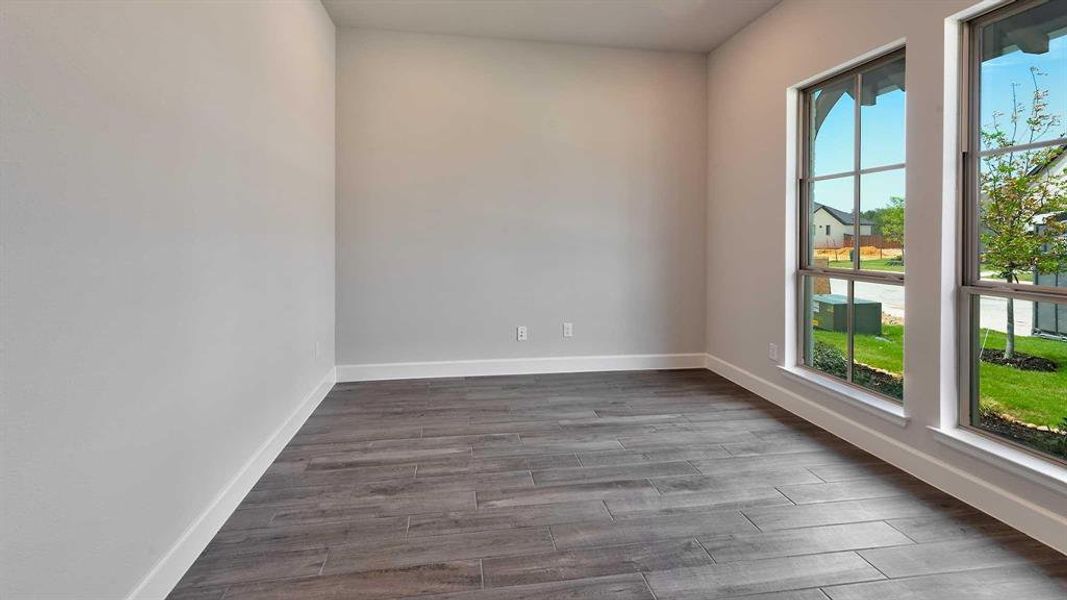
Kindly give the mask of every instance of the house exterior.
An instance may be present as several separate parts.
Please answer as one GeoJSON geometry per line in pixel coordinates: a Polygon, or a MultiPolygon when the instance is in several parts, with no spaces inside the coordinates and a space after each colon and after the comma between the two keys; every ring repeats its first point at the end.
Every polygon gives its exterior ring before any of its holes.
{"type": "MultiPolygon", "coordinates": [[[[854,220],[853,214],[816,203],[812,203],[813,212],[811,216],[810,224],[813,229],[813,248],[841,248],[851,244],[852,237],[855,233],[854,220]]],[[[871,236],[873,223],[867,219],[861,218],[860,223],[860,236],[871,236]]]]}
{"type": "MultiPolygon", "coordinates": [[[[1058,339],[1067,339],[1067,305],[1045,302],[1034,302],[1033,307],[1033,335],[1058,339]]],[[[1067,287],[1067,272],[1048,273],[1034,272],[1034,284],[1053,287],[1067,287]]],[[[1057,157],[1047,166],[1042,169],[1047,171],[1051,175],[1057,175],[1067,171],[1067,146],[1063,146],[1057,157]]],[[[1061,221],[1067,220],[1067,214],[1061,214],[1056,218],[1061,221]]]]}

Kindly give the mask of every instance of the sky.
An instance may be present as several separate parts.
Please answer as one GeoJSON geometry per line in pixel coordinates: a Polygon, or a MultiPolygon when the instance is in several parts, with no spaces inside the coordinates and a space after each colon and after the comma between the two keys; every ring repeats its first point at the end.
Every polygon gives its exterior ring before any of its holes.
{"type": "MultiPolygon", "coordinates": [[[[861,107],[860,113],[861,137],[860,158],[862,169],[904,163],[904,134],[905,92],[901,89],[879,95],[874,105],[861,107]]],[[[831,110],[816,135],[813,151],[815,176],[852,170],[854,161],[854,101],[850,95],[843,95],[831,110]]],[[[861,211],[886,207],[892,196],[904,197],[904,170],[900,169],[861,176],[861,211]]],[[[814,184],[813,201],[852,213],[854,177],[819,181],[814,184]]],[[[865,78],[878,77],[880,69],[864,74],[865,78]]]]}
{"type": "MultiPolygon", "coordinates": [[[[1012,106],[1012,83],[1018,83],[1017,97],[1025,106],[1029,106],[1035,86],[1029,68],[1036,67],[1044,74],[1037,78],[1039,87],[1049,91],[1049,111],[1059,116],[1060,126],[1041,139],[1052,139],[1062,136],[1067,128],[1067,33],[1050,41],[1049,50],[1046,54],[1025,54],[1018,51],[984,62],[981,69],[982,89],[981,116],[983,127],[988,127],[992,124],[994,111],[1008,115],[1012,106]]],[[[1000,119],[1007,126],[1006,116],[1000,119]]],[[[1028,142],[1019,138],[1019,142],[1028,142]]]]}
{"type": "MultiPolygon", "coordinates": [[[[1012,83],[1018,83],[1017,92],[1021,101],[1028,104],[1034,88],[1029,68],[1034,65],[1047,74],[1038,78],[1038,84],[1049,92],[1049,109],[1062,117],[1059,129],[1047,135],[1045,139],[1059,137],[1067,127],[1067,35],[1061,35],[1051,41],[1049,51],[1044,54],[1027,54],[1017,51],[983,62],[981,70],[982,95],[980,112],[983,127],[990,126],[994,111],[1009,113],[1012,105],[1012,83]]],[[[899,90],[878,96],[875,105],[861,107],[861,167],[867,168],[904,162],[904,134],[905,92],[899,90]]],[[[830,112],[817,134],[813,150],[815,176],[851,170],[853,165],[853,99],[845,94],[830,112]]],[[[861,211],[884,208],[893,196],[905,197],[903,169],[862,176],[861,185],[861,211]]],[[[853,177],[815,182],[812,195],[813,201],[852,212],[853,177]]],[[[871,72],[869,76],[877,77],[878,72],[871,72]]]]}

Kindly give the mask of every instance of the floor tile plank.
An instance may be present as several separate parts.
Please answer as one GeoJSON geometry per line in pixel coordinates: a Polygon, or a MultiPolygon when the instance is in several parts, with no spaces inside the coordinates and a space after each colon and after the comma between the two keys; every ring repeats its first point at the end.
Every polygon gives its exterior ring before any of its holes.
{"type": "Polygon", "coordinates": [[[555,503],[574,501],[615,499],[658,496],[659,492],[648,480],[625,480],[616,481],[564,484],[531,488],[522,488],[495,490],[482,490],[477,492],[478,506],[487,508],[555,503]]]}
{"type": "Polygon", "coordinates": [[[1042,573],[1040,569],[1030,566],[1014,566],[1001,568],[973,570],[962,572],[839,586],[829,586],[823,590],[833,600],[1003,600],[1007,599],[1028,600],[1061,600],[1067,596],[1067,587],[1042,573]]]}
{"type": "Polygon", "coordinates": [[[561,549],[643,542],[667,539],[701,536],[717,536],[755,532],[756,528],[741,513],[734,511],[724,511],[670,516],[662,516],[606,522],[575,523],[551,526],[551,531],[557,547],[561,549]]]}
{"type": "Polygon", "coordinates": [[[687,568],[650,573],[645,576],[658,600],[691,600],[783,591],[839,584],[878,580],[886,578],[855,553],[842,553],[771,559],[687,568]]]}
{"type": "Polygon", "coordinates": [[[720,445],[687,447],[670,444],[638,451],[634,450],[620,450],[593,452],[585,452],[578,454],[582,466],[590,467],[628,465],[647,463],[653,463],[723,458],[730,456],[720,445]]]}
{"type": "Polygon", "coordinates": [[[811,589],[793,590],[781,592],[775,592],[742,596],[734,596],[727,598],[719,598],[715,600],[828,600],[828,598],[820,589],[812,588],[811,589]]]}
{"type": "Polygon", "coordinates": [[[645,479],[659,477],[700,474],[689,462],[680,461],[675,462],[647,463],[632,465],[552,469],[533,471],[533,479],[537,485],[583,482],[616,481],[631,479],[645,479]]]}
{"type": "Polygon", "coordinates": [[[179,587],[215,586],[239,583],[290,579],[316,575],[320,572],[327,557],[327,550],[322,548],[291,551],[241,554],[236,556],[217,556],[205,554],[192,566],[179,583],[179,587]]]}
{"type": "Polygon", "coordinates": [[[316,507],[281,508],[276,510],[270,524],[276,526],[330,522],[343,522],[360,518],[432,513],[442,511],[459,511],[476,509],[475,492],[441,494],[436,497],[423,495],[350,499],[341,499],[334,503],[316,507]]]}
{"type": "Polygon", "coordinates": [[[851,480],[841,482],[777,486],[780,492],[796,504],[809,504],[905,495],[922,491],[926,485],[908,476],[891,476],[882,478],[851,480]]]}
{"type": "Polygon", "coordinates": [[[230,600],[290,600],[294,599],[321,600],[366,600],[451,592],[480,589],[481,585],[480,561],[474,560],[418,565],[400,568],[363,571],[340,575],[312,577],[272,582],[268,584],[231,586],[225,596],[230,600]]]}
{"type": "Polygon", "coordinates": [[[416,537],[420,536],[483,531],[590,521],[611,521],[612,517],[601,500],[581,502],[498,508],[484,508],[479,510],[460,512],[412,515],[408,523],[408,535],[416,537]]]}
{"type": "Polygon", "coordinates": [[[610,499],[606,501],[608,509],[616,519],[625,519],[731,510],[768,506],[794,506],[789,500],[774,488],[770,487],[755,488],[744,487],[740,488],[635,498],[610,499]]]}
{"type": "Polygon", "coordinates": [[[1045,562],[1067,559],[1035,540],[1022,536],[992,538],[975,538],[860,551],[862,557],[888,576],[894,578],[1021,564],[1045,562]]]}
{"type": "Polygon", "coordinates": [[[535,528],[521,528],[446,535],[379,540],[367,540],[362,543],[332,548],[322,571],[324,575],[366,570],[392,568],[445,561],[530,554],[554,550],[552,538],[547,527],[535,528]]]}
{"type": "Polygon", "coordinates": [[[978,537],[991,537],[1017,534],[1016,530],[1005,524],[977,511],[969,511],[955,514],[937,514],[918,517],[887,520],[888,524],[919,543],[978,537]]]}
{"type": "Polygon", "coordinates": [[[681,539],[601,547],[577,549],[507,558],[487,559],[483,564],[486,587],[497,587],[596,577],[635,572],[646,572],[711,564],[712,560],[696,541],[691,539],[681,539]]]}
{"type": "MultiPolygon", "coordinates": [[[[537,584],[431,596],[419,600],[599,600],[655,600],[641,575],[632,574],[597,578],[591,578],[571,581],[537,584]]],[[[408,598],[400,600],[412,600],[408,598]]]]}
{"type": "Polygon", "coordinates": [[[826,525],[934,515],[943,512],[966,510],[955,501],[939,501],[907,496],[894,497],[814,504],[798,506],[760,507],[742,510],[751,521],[763,531],[798,528],[826,525]]]}
{"type": "Polygon", "coordinates": [[[843,551],[913,544],[911,539],[883,522],[870,522],[751,534],[708,537],[700,537],[699,540],[717,563],[723,563],[770,558],[843,551]]]}
{"type": "MultiPolygon", "coordinates": [[[[806,470],[793,467],[755,467],[742,470],[732,469],[728,472],[703,475],[673,477],[656,479],[652,482],[663,495],[709,491],[752,488],[758,488],[791,484],[820,483],[819,479],[806,470]]],[[[698,462],[698,468],[707,474],[706,467],[698,462]]]]}

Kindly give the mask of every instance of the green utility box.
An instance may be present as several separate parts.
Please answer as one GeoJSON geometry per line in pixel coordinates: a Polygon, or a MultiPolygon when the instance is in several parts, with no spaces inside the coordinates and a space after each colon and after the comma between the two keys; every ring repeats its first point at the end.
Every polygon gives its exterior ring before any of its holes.
{"type": "MultiPolygon", "coordinates": [[[[812,309],[814,326],[819,329],[834,331],[847,331],[848,301],[846,296],[838,294],[818,294],[812,296],[812,309]]],[[[857,298],[854,302],[855,320],[855,333],[866,335],[881,335],[881,303],[857,298]]]]}

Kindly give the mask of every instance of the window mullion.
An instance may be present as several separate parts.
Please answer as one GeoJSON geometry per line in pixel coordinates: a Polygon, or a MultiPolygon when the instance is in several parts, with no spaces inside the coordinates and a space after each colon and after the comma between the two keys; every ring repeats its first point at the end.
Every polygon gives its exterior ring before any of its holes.
{"type": "MultiPolygon", "coordinates": [[[[854,161],[853,170],[855,174],[853,181],[853,229],[854,233],[853,248],[853,270],[860,271],[861,236],[860,199],[861,140],[862,136],[861,126],[862,72],[857,72],[854,81],[854,161]]],[[[846,316],[847,322],[847,381],[854,384],[855,346],[855,280],[850,278],[848,282],[848,292],[846,316]]]]}
{"type": "Polygon", "coordinates": [[[853,376],[853,366],[855,362],[854,355],[854,326],[855,314],[854,316],[855,281],[849,278],[847,288],[847,308],[846,312],[847,350],[847,375],[846,380],[851,383],[854,381],[853,376]]]}
{"type": "Polygon", "coordinates": [[[861,282],[901,286],[905,285],[905,280],[903,276],[892,272],[868,271],[849,271],[841,269],[826,269],[819,267],[806,267],[799,271],[804,274],[841,279],[853,279],[861,282]]]}
{"type": "Polygon", "coordinates": [[[855,75],[854,86],[855,99],[854,104],[854,165],[853,170],[855,174],[853,184],[853,221],[854,237],[853,248],[854,254],[853,261],[853,269],[858,271],[860,267],[861,232],[860,207],[860,196],[861,142],[861,104],[862,82],[862,71],[855,75]]]}
{"type": "Polygon", "coordinates": [[[966,285],[962,287],[965,292],[978,295],[1005,298],[1012,298],[1030,302],[1061,303],[1067,303],[1067,293],[1058,291],[1054,288],[1020,285],[1013,286],[1001,285],[989,285],[987,281],[974,285],[966,285]]]}
{"type": "Polygon", "coordinates": [[[1061,146],[1067,144],[1067,136],[1054,139],[1046,140],[1023,144],[1016,144],[990,149],[977,151],[976,154],[982,158],[1015,152],[1020,152],[1057,146],[1061,146]]]}

